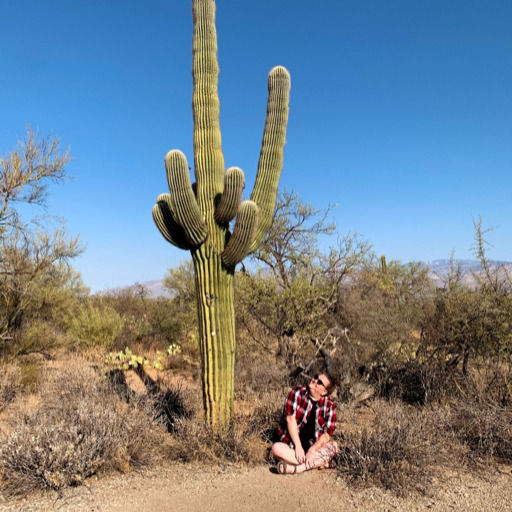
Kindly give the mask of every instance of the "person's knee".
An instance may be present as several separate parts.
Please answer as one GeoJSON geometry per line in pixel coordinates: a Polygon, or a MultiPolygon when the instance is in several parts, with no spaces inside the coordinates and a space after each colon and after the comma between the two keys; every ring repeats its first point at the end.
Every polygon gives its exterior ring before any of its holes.
{"type": "Polygon", "coordinates": [[[271,451],[273,456],[279,458],[283,457],[285,454],[286,449],[288,448],[286,444],[281,442],[277,442],[272,445],[272,447],[271,451]]]}

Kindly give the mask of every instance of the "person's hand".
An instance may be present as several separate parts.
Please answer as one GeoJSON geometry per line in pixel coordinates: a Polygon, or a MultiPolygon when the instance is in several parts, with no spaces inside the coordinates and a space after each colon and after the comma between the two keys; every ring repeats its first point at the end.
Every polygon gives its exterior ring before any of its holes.
{"type": "Polygon", "coordinates": [[[306,459],[304,450],[301,445],[297,445],[295,449],[295,457],[299,464],[303,463],[305,460],[306,459]]]}
{"type": "Polygon", "coordinates": [[[310,449],[307,453],[305,457],[305,462],[306,470],[312,469],[316,466],[314,464],[315,460],[315,456],[314,452],[310,449]]]}

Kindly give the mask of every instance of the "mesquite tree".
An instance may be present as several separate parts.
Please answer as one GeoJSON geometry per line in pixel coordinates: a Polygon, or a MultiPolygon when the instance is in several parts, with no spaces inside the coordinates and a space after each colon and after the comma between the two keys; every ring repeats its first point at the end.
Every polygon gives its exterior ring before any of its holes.
{"type": "Polygon", "coordinates": [[[244,172],[235,166],[225,171],[219,119],[217,41],[215,23],[215,0],[193,0],[194,33],[193,38],[194,171],[196,183],[191,185],[187,160],[182,152],[174,149],[167,154],[165,163],[170,194],[160,194],[153,209],[155,223],[166,240],[181,249],[190,250],[194,264],[202,371],[203,398],[206,418],[215,431],[223,431],[228,425],[233,411],[235,347],[235,331],[233,281],[235,266],[259,246],[271,225],[278,183],[283,164],[283,148],[285,143],[289,101],[290,79],[288,71],[282,67],[276,67],[269,73],[267,114],[255,185],[250,200],[241,201],[244,184],[244,172]],[[234,218],[235,222],[232,234],[229,225],[234,218]]]}

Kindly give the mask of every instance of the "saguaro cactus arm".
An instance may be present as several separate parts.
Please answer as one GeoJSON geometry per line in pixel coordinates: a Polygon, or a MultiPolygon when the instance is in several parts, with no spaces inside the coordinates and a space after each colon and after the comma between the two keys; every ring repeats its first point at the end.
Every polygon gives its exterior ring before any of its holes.
{"type": "Polygon", "coordinates": [[[244,201],[241,205],[238,212],[233,232],[221,256],[224,264],[228,267],[235,267],[237,263],[241,262],[248,253],[256,231],[258,223],[259,211],[258,206],[252,201],[244,201]]]}
{"type": "Polygon", "coordinates": [[[215,221],[221,225],[227,224],[235,217],[241,202],[241,198],[245,183],[243,171],[237,167],[232,167],[225,173],[224,190],[221,199],[215,210],[215,221]]]}
{"type": "Polygon", "coordinates": [[[286,131],[289,109],[289,94],[291,86],[290,74],[283,66],[277,66],[269,72],[268,87],[269,92],[267,106],[267,113],[256,179],[251,198],[259,207],[259,222],[255,237],[251,245],[250,252],[254,251],[261,243],[271,225],[276,199],[277,189],[281,171],[283,166],[283,150],[286,140],[286,131]]]}
{"type": "Polygon", "coordinates": [[[152,211],[154,221],[161,233],[167,241],[181,249],[188,250],[193,249],[193,244],[190,243],[183,229],[176,220],[172,212],[170,196],[169,194],[161,194],[157,199],[152,211]]]}
{"type": "Polygon", "coordinates": [[[181,151],[175,150],[171,150],[167,155],[165,159],[169,189],[171,193],[170,198],[172,210],[176,217],[176,220],[183,229],[190,243],[194,246],[201,244],[206,239],[208,232],[207,227],[203,219],[191,185],[187,161],[185,156],[181,151]]]}

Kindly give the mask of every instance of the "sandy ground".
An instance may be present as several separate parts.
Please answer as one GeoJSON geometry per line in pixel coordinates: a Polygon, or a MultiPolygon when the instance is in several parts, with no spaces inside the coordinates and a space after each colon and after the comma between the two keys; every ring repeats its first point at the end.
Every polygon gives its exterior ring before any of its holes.
{"type": "Polygon", "coordinates": [[[154,470],[91,479],[85,486],[65,490],[61,495],[54,493],[37,494],[26,499],[13,502],[6,502],[0,498],[0,510],[7,512],[44,512],[48,511],[71,512],[140,512],[144,511],[215,512],[274,510],[285,512],[328,510],[342,512],[358,510],[371,512],[410,511],[453,511],[480,512],[488,510],[512,512],[512,476],[509,468],[479,476],[463,472],[445,472],[434,481],[433,490],[430,496],[417,495],[399,499],[392,493],[378,489],[355,489],[349,486],[332,471],[316,471],[294,476],[277,475],[267,466],[248,469],[228,466],[209,469],[177,464],[154,470]]]}

